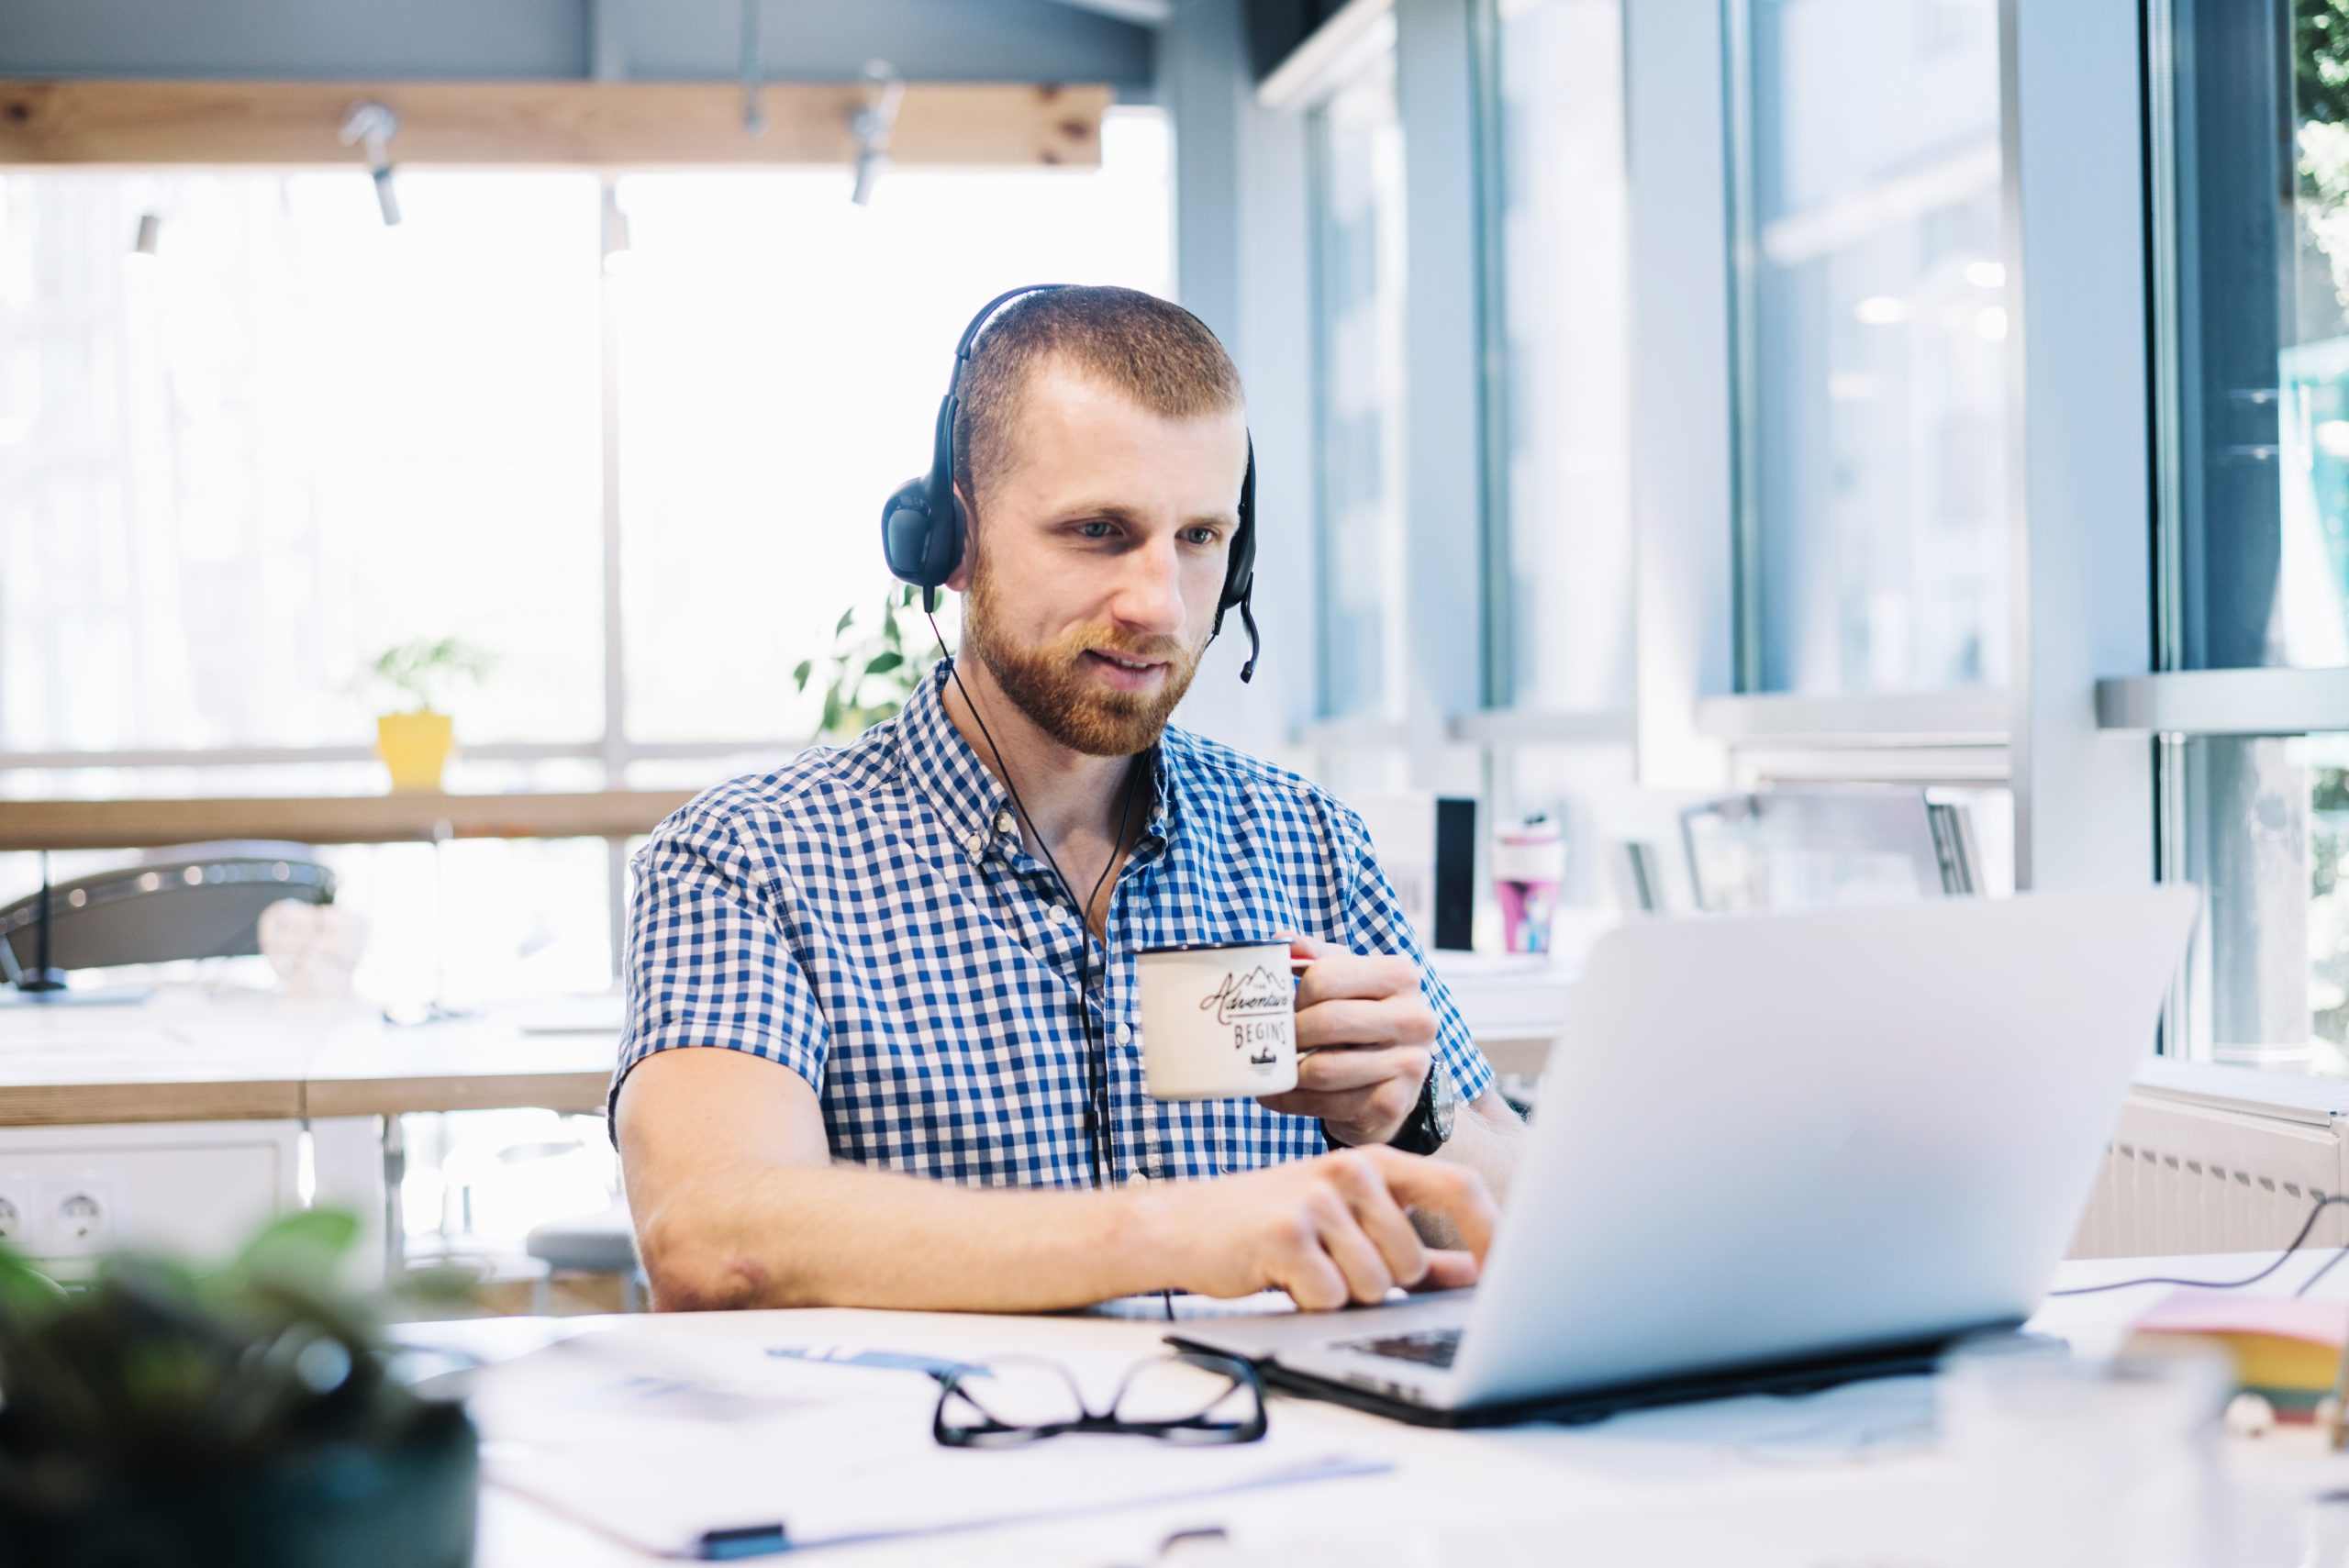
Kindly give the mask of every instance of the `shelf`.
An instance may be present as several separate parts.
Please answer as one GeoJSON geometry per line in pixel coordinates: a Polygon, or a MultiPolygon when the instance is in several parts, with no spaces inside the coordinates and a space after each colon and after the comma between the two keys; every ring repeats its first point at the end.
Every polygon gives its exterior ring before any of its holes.
{"type": "Polygon", "coordinates": [[[26,801],[0,800],[0,851],[139,849],[223,840],[279,840],[315,845],[473,839],[623,838],[643,834],[694,796],[690,790],[618,790],[584,793],[454,794],[426,792],[362,796],[26,801]]]}

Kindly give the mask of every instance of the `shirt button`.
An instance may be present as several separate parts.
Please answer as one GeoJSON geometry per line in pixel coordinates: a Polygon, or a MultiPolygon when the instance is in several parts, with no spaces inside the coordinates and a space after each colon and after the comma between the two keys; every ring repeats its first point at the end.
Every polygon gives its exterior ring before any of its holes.
{"type": "Polygon", "coordinates": [[[1153,1180],[1146,1171],[1135,1170],[1127,1178],[1128,1184],[1134,1186],[1147,1186],[1153,1180]]]}
{"type": "Polygon", "coordinates": [[[1014,829],[1015,818],[1008,810],[998,812],[994,821],[995,830],[1000,834],[1008,834],[1014,829]]]}
{"type": "Polygon", "coordinates": [[[1116,1040],[1120,1046],[1130,1045],[1132,1037],[1130,1026],[1120,1023],[1118,1027],[1116,1032],[1116,1040]]]}
{"type": "Polygon", "coordinates": [[[974,832],[966,837],[964,843],[967,851],[975,854],[982,849],[985,841],[985,838],[981,833],[974,832]]]}
{"type": "Polygon", "coordinates": [[[1063,906],[1056,905],[1052,907],[1052,917],[1058,922],[1064,924],[1072,922],[1073,917],[1068,909],[1063,906]]]}

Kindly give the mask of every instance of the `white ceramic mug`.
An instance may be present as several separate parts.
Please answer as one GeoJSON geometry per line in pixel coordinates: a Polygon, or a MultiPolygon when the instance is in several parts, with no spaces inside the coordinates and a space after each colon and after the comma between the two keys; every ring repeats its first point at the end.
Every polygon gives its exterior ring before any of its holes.
{"type": "Polygon", "coordinates": [[[1263,1096],[1288,1092],[1297,1086],[1295,1006],[1288,942],[1277,940],[1143,949],[1137,957],[1146,1090],[1155,1099],[1180,1100],[1263,1096]]]}

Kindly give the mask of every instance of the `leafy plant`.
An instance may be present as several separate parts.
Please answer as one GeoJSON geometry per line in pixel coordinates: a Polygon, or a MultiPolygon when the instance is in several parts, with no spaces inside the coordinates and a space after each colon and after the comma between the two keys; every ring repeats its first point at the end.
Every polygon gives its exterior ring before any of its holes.
{"type": "Polygon", "coordinates": [[[478,645],[451,637],[438,639],[417,639],[385,649],[368,667],[373,677],[407,698],[414,712],[436,709],[439,698],[458,686],[478,684],[493,672],[497,658],[478,645]]]}
{"type": "Polygon", "coordinates": [[[833,650],[826,658],[803,660],[792,671],[795,689],[804,695],[823,671],[825,698],[818,730],[824,735],[849,738],[899,713],[938,661],[936,651],[907,652],[905,621],[923,629],[915,604],[918,589],[904,586],[886,595],[877,621],[863,622],[857,605],[844,611],[835,627],[833,650]]]}
{"type": "MultiPolygon", "coordinates": [[[[17,1254],[0,1246],[0,1558],[10,1531],[104,1512],[109,1499],[199,1494],[339,1451],[394,1454],[437,1442],[471,1442],[461,1405],[422,1395],[403,1382],[370,1302],[338,1291],[332,1276],[358,1233],[354,1218],[334,1210],[300,1210],[268,1226],[228,1265],[206,1271],[168,1257],[129,1253],[104,1260],[88,1286],[67,1293],[17,1254]]],[[[413,1278],[409,1294],[448,1295],[448,1276],[413,1278]]]]}

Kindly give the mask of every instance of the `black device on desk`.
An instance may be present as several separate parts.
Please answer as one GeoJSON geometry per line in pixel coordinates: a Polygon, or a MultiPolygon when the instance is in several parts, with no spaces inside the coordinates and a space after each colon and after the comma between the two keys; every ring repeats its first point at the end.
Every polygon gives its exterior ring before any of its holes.
{"type": "Polygon", "coordinates": [[[336,878],[307,846],[267,841],[236,841],[191,845],[150,852],[130,864],[51,884],[44,855],[42,887],[0,909],[0,978],[30,997],[64,996],[64,974],[72,970],[259,953],[258,921],[262,910],[284,898],[321,905],[332,901],[336,878]]]}

